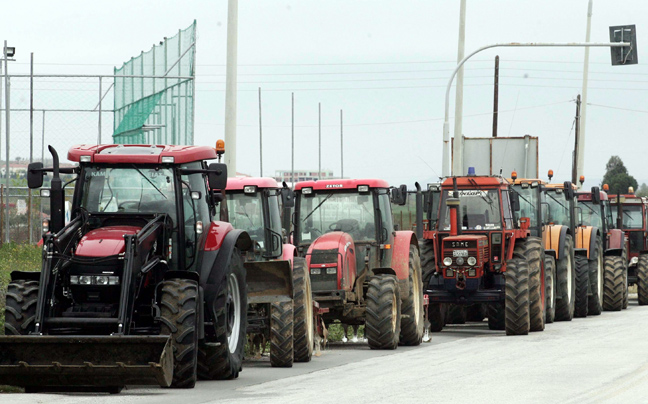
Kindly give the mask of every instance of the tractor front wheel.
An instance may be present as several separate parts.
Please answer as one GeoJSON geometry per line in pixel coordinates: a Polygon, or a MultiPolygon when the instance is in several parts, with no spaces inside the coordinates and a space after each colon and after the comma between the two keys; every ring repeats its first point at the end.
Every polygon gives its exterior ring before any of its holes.
{"type": "Polygon", "coordinates": [[[170,387],[177,388],[194,388],[197,378],[198,332],[197,328],[198,322],[199,295],[197,282],[185,279],[171,279],[163,282],[161,286],[160,301],[159,305],[160,309],[161,335],[170,335],[174,359],[173,379],[170,387]]]}
{"type": "Polygon", "coordinates": [[[496,330],[500,331],[505,329],[505,308],[503,303],[491,303],[487,305],[488,310],[487,314],[488,320],[488,325],[490,330],[496,330]]]}
{"type": "Polygon", "coordinates": [[[590,259],[588,264],[589,270],[589,281],[592,294],[588,299],[588,315],[600,315],[602,311],[602,307],[604,291],[603,292],[604,274],[604,262],[602,242],[600,238],[599,238],[596,243],[595,249],[590,252],[590,259]]]}
{"type": "Polygon", "coordinates": [[[555,273],[556,269],[555,262],[555,258],[551,256],[545,256],[545,296],[546,314],[545,323],[553,323],[555,318],[556,302],[556,290],[555,279],[556,281],[555,273]]]}
{"type": "Polygon", "coordinates": [[[505,327],[506,335],[527,335],[530,329],[529,298],[529,267],[526,255],[526,246],[524,241],[518,241],[515,246],[512,258],[508,261],[505,276],[505,327]]]}
{"type": "Polygon", "coordinates": [[[292,367],[294,358],[293,321],[294,321],[293,312],[293,301],[286,302],[275,302],[271,304],[270,313],[270,362],[272,367],[292,367]]]}
{"type": "Polygon", "coordinates": [[[310,276],[307,271],[304,258],[300,257],[293,257],[293,278],[294,300],[293,298],[294,322],[293,334],[294,342],[294,362],[309,362],[313,355],[315,327],[313,311],[313,303],[310,276]]]}
{"type": "Polygon", "coordinates": [[[401,328],[401,302],[397,278],[392,275],[381,275],[370,278],[366,299],[365,334],[367,338],[370,349],[396,349],[398,345],[401,328]]]}
{"type": "Polygon", "coordinates": [[[430,303],[428,306],[428,319],[430,330],[430,332],[441,332],[445,324],[446,317],[447,311],[447,305],[443,303],[430,303]]]}
{"type": "Polygon", "coordinates": [[[636,266],[637,278],[637,283],[638,305],[648,305],[648,254],[641,254],[638,259],[636,266]]]}
{"type": "Polygon", "coordinates": [[[5,335],[26,335],[35,330],[36,307],[38,298],[39,282],[35,281],[18,280],[9,283],[6,294],[5,321],[5,335]]]}
{"type": "Polygon", "coordinates": [[[560,258],[556,263],[556,283],[557,289],[555,317],[555,321],[571,321],[573,317],[575,309],[575,282],[576,284],[573,242],[571,235],[566,235],[563,250],[560,258]]]}
{"type": "Polygon", "coordinates": [[[606,311],[618,311],[622,310],[623,304],[623,296],[625,284],[624,279],[624,267],[623,258],[620,256],[607,256],[605,259],[604,297],[603,304],[603,309],[606,311]]]}
{"type": "Polygon", "coordinates": [[[589,267],[587,257],[583,255],[575,255],[576,269],[575,308],[574,317],[586,317],[588,313],[588,288],[590,279],[589,272],[589,267]]]}
{"type": "Polygon", "coordinates": [[[543,287],[542,266],[543,268],[542,255],[542,239],[535,237],[529,237],[525,243],[526,249],[526,255],[529,268],[529,304],[530,326],[530,331],[543,331],[545,327],[545,302],[542,297],[543,287]]]}
{"type": "Polygon", "coordinates": [[[399,344],[407,346],[418,346],[422,341],[424,330],[424,316],[421,265],[418,249],[415,245],[410,245],[409,258],[409,280],[408,278],[409,288],[408,295],[402,299],[402,309],[401,330],[399,344]]]}

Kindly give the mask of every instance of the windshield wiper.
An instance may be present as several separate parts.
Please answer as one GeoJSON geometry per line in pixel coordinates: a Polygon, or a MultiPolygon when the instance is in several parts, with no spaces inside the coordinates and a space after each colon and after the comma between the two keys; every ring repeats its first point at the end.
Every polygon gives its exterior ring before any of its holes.
{"type": "Polygon", "coordinates": [[[551,198],[562,207],[566,210],[567,210],[567,207],[563,205],[560,201],[553,197],[550,192],[547,192],[546,195],[547,195],[551,198]]]}
{"type": "Polygon", "coordinates": [[[332,193],[328,195],[309,213],[303,220],[304,223],[320,206],[333,195],[332,193]]]}
{"type": "Polygon", "coordinates": [[[133,164],[132,167],[144,178],[145,178],[148,183],[153,187],[166,199],[168,199],[168,198],[153,182],[138,169],[136,165],[133,164]]]}

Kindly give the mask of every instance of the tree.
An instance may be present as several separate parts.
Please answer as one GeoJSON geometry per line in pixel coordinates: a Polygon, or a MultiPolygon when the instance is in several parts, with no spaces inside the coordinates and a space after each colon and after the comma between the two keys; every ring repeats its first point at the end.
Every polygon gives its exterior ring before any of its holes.
{"type": "Polygon", "coordinates": [[[642,183],[638,190],[637,189],[636,195],[642,197],[648,197],[648,185],[645,184],[647,183],[642,183]]]}
{"type": "Polygon", "coordinates": [[[627,169],[619,156],[612,156],[606,165],[606,171],[601,186],[604,184],[608,184],[609,188],[608,194],[624,194],[628,192],[628,188],[632,187],[636,190],[638,186],[636,179],[633,176],[629,175],[627,169]]]}

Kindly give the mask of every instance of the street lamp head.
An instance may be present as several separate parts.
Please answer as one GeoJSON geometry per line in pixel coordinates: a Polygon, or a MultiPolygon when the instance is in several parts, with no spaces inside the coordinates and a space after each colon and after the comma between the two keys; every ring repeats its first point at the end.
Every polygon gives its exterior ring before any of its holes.
{"type": "Polygon", "coordinates": [[[13,57],[15,54],[15,47],[6,47],[6,57],[13,57]]]}

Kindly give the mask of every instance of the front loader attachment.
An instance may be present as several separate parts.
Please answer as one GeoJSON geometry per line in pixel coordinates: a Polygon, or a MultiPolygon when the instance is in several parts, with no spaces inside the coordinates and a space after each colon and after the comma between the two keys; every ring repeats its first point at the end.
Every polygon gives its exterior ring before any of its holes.
{"type": "Polygon", "coordinates": [[[248,303],[266,303],[292,301],[293,297],[292,268],[289,260],[277,260],[275,261],[257,261],[244,263],[247,273],[246,281],[248,288],[248,303]]]}
{"type": "Polygon", "coordinates": [[[171,384],[173,373],[173,355],[169,336],[55,336],[32,335],[28,336],[0,336],[0,385],[8,385],[24,387],[28,391],[108,391],[119,390],[125,385],[158,385],[166,387],[171,384]]]}

